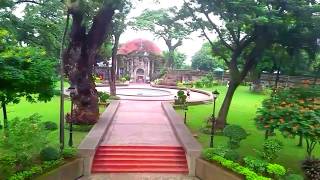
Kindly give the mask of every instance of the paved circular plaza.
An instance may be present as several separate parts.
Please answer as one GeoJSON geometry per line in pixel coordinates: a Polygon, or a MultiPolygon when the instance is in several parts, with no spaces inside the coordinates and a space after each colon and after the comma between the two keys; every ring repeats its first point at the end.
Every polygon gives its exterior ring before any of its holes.
{"type": "MultiPolygon", "coordinates": [[[[122,87],[117,87],[117,96],[119,96],[121,100],[150,101],[174,101],[175,96],[177,95],[178,89],[164,88],[158,88],[152,87],[148,84],[131,84],[128,86],[122,87]]],[[[204,102],[208,102],[212,100],[212,97],[207,94],[200,92],[190,91],[190,97],[186,100],[189,102],[197,102],[199,103],[204,102]]],[[[109,87],[97,87],[95,88],[99,91],[105,92],[109,92],[109,87]]],[[[184,90],[185,92],[186,94],[186,90],[184,90]]]]}

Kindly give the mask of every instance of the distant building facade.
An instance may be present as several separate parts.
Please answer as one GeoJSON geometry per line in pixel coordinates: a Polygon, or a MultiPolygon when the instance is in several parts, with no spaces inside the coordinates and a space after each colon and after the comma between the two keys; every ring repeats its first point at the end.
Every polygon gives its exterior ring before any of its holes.
{"type": "Polygon", "coordinates": [[[131,82],[148,82],[152,80],[157,77],[160,73],[160,69],[164,66],[164,60],[162,56],[162,52],[156,44],[151,41],[142,39],[136,39],[123,44],[122,44],[118,50],[117,57],[117,74],[119,78],[126,75],[130,76],[131,82]]]}

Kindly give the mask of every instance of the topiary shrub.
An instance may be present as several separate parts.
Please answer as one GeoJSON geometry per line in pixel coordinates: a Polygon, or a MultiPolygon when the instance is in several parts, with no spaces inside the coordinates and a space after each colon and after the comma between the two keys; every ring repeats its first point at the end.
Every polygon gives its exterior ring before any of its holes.
{"type": "Polygon", "coordinates": [[[302,170],[303,170],[306,177],[311,180],[320,180],[320,160],[318,159],[307,159],[303,161],[302,166],[302,170]]]}
{"type": "Polygon", "coordinates": [[[40,159],[43,161],[50,161],[59,159],[60,155],[58,150],[55,148],[48,146],[50,147],[47,147],[41,150],[40,155],[40,159]]]}
{"type": "Polygon", "coordinates": [[[240,157],[239,153],[237,151],[230,149],[229,150],[228,149],[224,155],[224,159],[225,158],[229,160],[235,161],[235,162],[239,161],[240,157]]]}
{"type": "Polygon", "coordinates": [[[277,158],[278,157],[278,153],[283,147],[283,146],[282,142],[276,139],[267,139],[269,140],[265,140],[263,144],[263,150],[259,152],[259,155],[265,160],[269,162],[277,158]]]}
{"type": "Polygon", "coordinates": [[[184,91],[183,90],[179,90],[177,93],[177,99],[175,99],[175,104],[178,105],[182,105],[186,103],[186,100],[187,96],[186,96],[184,91]]]}
{"type": "Polygon", "coordinates": [[[223,131],[224,135],[225,136],[229,138],[229,143],[228,143],[230,148],[233,149],[238,148],[240,145],[240,141],[247,138],[248,134],[246,132],[241,126],[237,125],[229,125],[225,127],[223,131]]]}
{"type": "Polygon", "coordinates": [[[44,122],[43,123],[45,131],[46,130],[53,131],[58,129],[58,125],[54,122],[50,121],[46,121],[44,122]]]}

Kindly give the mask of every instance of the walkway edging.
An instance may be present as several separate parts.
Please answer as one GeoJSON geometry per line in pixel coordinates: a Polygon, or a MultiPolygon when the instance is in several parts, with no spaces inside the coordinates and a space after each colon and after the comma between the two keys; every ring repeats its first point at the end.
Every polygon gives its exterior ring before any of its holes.
{"type": "Polygon", "coordinates": [[[89,176],[91,173],[91,169],[93,158],[97,149],[103,140],[113,120],[120,103],[119,101],[115,100],[116,101],[112,101],[106,109],[101,115],[98,121],[93,127],[81,143],[78,148],[78,154],[82,157],[84,158],[84,176],[89,176]]]}
{"type": "Polygon", "coordinates": [[[205,104],[209,103],[213,101],[213,97],[211,93],[207,91],[202,90],[193,88],[188,88],[173,86],[162,85],[158,85],[153,83],[150,83],[150,86],[156,88],[161,88],[174,89],[183,90],[187,90],[189,89],[190,91],[199,93],[204,94],[208,96],[209,96],[208,100],[201,100],[203,101],[195,100],[188,100],[188,104],[190,105],[194,105],[205,104]]]}
{"type": "Polygon", "coordinates": [[[172,105],[168,102],[162,102],[161,105],[166,115],[169,120],[171,126],[177,138],[183,147],[186,153],[188,163],[189,171],[189,175],[191,176],[195,176],[196,160],[200,157],[202,148],[200,144],[195,139],[189,130],[184,123],[182,117],[177,114],[172,105]]]}

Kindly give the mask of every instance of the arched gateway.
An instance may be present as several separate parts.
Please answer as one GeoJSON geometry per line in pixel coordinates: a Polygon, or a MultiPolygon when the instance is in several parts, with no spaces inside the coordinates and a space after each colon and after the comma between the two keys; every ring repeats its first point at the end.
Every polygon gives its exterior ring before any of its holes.
{"type": "Polygon", "coordinates": [[[135,39],[124,44],[120,45],[117,56],[117,74],[119,78],[125,75],[129,75],[131,82],[148,82],[156,77],[160,74],[160,70],[164,63],[161,50],[157,45],[152,42],[148,40],[140,39],[135,39]]]}

